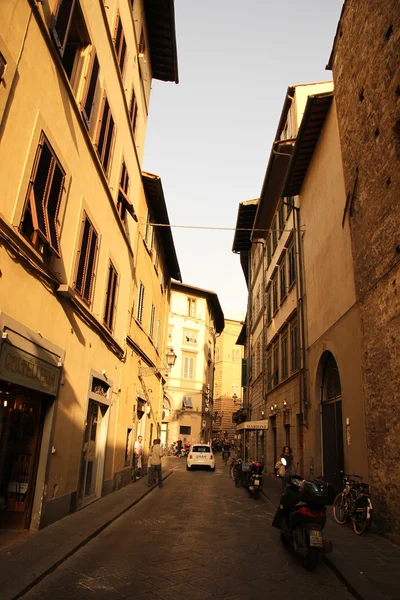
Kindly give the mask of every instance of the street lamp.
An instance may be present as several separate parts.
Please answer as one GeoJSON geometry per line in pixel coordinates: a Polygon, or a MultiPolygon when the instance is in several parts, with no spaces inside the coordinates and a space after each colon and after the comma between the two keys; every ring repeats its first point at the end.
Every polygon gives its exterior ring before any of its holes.
{"type": "Polygon", "coordinates": [[[173,369],[172,368],[175,364],[177,357],[177,356],[173,349],[171,348],[166,355],[167,365],[169,369],[173,369]]]}

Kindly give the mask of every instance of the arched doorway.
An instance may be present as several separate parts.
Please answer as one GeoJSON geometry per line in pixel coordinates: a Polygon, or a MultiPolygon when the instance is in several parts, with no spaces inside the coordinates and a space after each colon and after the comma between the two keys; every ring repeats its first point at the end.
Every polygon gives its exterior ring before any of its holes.
{"type": "Polygon", "coordinates": [[[325,352],[321,358],[322,368],[321,402],[322,408],[322,430],[323,464],[324,478],[332,483],[338,492],[342,484],[341,473],[344,469],[343,429],[342,416],[342,398],[340,376],[336,360],[331,352],[325,352]]]}

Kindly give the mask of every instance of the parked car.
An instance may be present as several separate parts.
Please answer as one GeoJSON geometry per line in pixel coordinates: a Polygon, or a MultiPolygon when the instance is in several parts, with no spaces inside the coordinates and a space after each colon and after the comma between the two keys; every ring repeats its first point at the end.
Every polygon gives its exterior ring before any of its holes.
{"type": "Polygon", "coordinates": [[[186,467],[188,471],[194,467],[203,467],[211,469],[213,471],[215,471],[215,457],[209,444],[196,444],[191,447],[187,457],[187,463],[186,467]]]}

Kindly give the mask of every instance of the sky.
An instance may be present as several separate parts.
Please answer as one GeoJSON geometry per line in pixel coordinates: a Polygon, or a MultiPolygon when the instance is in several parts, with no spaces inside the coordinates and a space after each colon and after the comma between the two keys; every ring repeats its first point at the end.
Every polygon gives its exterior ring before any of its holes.
{"type": "Polygon", "coordinates": [[[182,278],[185,283],[216,292],[223,310],[246,311],[247,290],[238,255],[231,253],[239,202],[259,197],[271,148],[288,86],[295,84],[330,80],[333,74],[325,69],[331,51],[343,0],[175,0],[175,14],[178,56],[179,85],[153,80],[143,170],[158,174],[161,178],[182,278]],[[194,229],[190,226],[221,229],[194,229]]]}

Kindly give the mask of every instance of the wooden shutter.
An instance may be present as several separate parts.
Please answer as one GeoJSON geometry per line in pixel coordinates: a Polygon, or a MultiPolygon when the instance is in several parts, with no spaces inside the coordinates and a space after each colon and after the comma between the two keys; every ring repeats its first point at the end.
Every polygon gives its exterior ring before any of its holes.
{"type": "Polygon", "coordinates": [[[94,273],[97,255],[98,237],[95,231],[91,225],[91,234],[88,247],[89,248],[86,264],[86,269],[85,284],[83,292],[83,297],[89,304],[91,300],[93,285],[94,273]]]}
{"type": "Polygon", "coordinates": [[[114,122],[110,111],[109,114],[109,119],[107,135],[102,164],[107,174],[110,161],[112,147],[114,136],[114,122]]]}
{"type": "Polygon", "coordinates": [[[47,238],[46,231],[45,202],[47,190],[50,180],[53,167],[53,155],[48,145],[42,139],[40,146],[40,155],[37,163],[36,170],[33,175],[33,180],[32,185],[34,204],[34,227],[45,241],[47,238]]]}
{"type": "Polygon", "coordinates": [[[110,260],[108,283],[107,287],[105,308],[104,317],[104,322],[107,327],[111,330],[113,330],[115,320],[117,288],[118,284],[118,274],[111,261],[110,260]]]}
{"type": "Polygon", "coordinates": [[[59,257],[60,255],[60,251],[57,226],[57,217],[62,193],[65,179],[65,174],[57,163],[55,163],[52,181],[47,201],[46,213],[48,228],[48,239],[50,247],[59,257]]]}
{"type": "Polygon", "coordinates": [[[63,55],[65,48],[65,44],[68,36],[69,30],[71,24],[72,16],[75,4],[75,0],[60,0],[52,29],[54,39],[61,55],[63,55]]]}
{"type": "Polygon", "coordinates": [[[83,117],[87,126],[89,126],[92,114],[95,96],[96,89],[98,80],[99,68],[99,63],[96,52],[93,50],[94,54],[89,69],[87,76],[87,84],[82,102],[83,109],[82,112],[83,117]]]}
{"type": "Polygon", "coordinates": [[[76,274],[74,287],[77,293],[89,304],[91,300],[98,247],[98,236],[85,213],[83,220],[81,238],[78,253],[76,274]]]}

